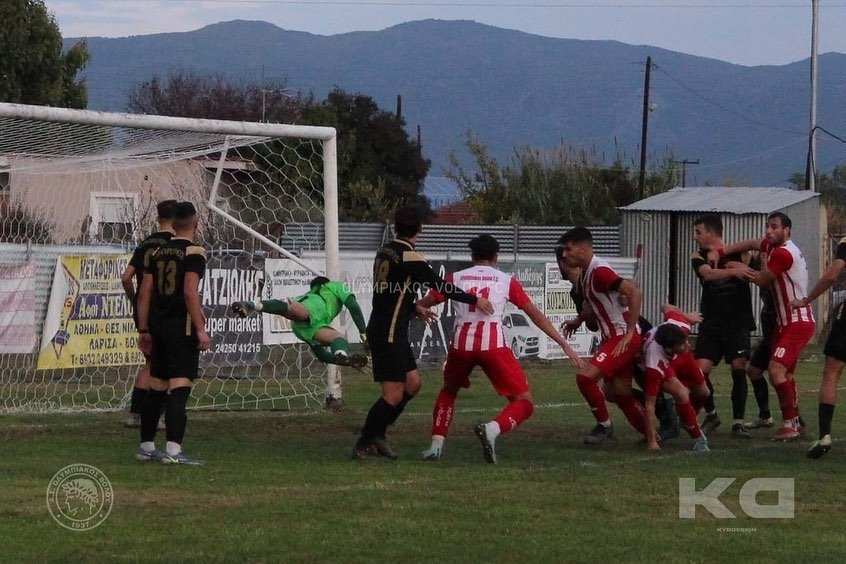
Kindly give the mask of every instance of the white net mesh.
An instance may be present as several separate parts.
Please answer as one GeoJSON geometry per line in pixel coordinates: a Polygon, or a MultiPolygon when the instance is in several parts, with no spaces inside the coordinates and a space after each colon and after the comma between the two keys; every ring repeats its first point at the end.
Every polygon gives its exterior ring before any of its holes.
{"type": "MultiPolygon", "coordinates": [[[[136,243],[155,228],[156,203],[164,199],[191,200],[200,212],[199,243],[207,249],[208,263],[202,289],[213,349],[201,357],[201,375],[192,393],[192,407],[232,409],[285,409],[322,404],[326,382],[326,368],[303,347],[281,337],[270,341],[290,344],[269,347],[266,319],[237,320],[227,309],[232,301],[262,298],[266,289],[266,264],[280,265],[278,249],[261,241],[257,234],[284,245],[288,229],[304,223],[322,225],[324,217],[324,169],[322,140],[306,138],[215,133],[174,129],[123,127],[39,120],[0,116],[0,305],[0,411],[110,410],[125,407],[142,357],[137,350],[131,311],[119,278],[136,243]],[[254,230],[255,234],[236,225],[237,221],[254,230]]],[[[92,122],[103,124],[102,113],[92,122]]]]}

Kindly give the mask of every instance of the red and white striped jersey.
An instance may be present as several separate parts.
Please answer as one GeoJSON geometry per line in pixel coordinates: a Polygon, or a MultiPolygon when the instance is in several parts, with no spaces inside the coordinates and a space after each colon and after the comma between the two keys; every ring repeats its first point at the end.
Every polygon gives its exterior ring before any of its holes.
{"type": "MultiPolygon", "coordinates": [[[[663,323],[667,323],[675,325],[681,328],[685,335],[690,335],[692,329],[691,324],[685,315],[681,312],[673,310],[669,310],[664,314],[663,323]]],[[[650,334],[654,333],[655,327],[650,332],[650,334]]]]}
{"type": "Polygon", "coordinates": [[[797,309],[792,309],[790,305],[792,300],[807,298],[808,276],[807,265],[804,256],[796,244],[791,240],[787,240],[782,246],[774,247],[767,238],[761,242],[761,251],[768,254],[767,267],[777,277],[772,285],[776,308],[777,322],[780,327],[796,322],[815,322],[811,307],[807,306],[797,309]]]}
{"type": "Polygon", "coordinates": [[[620,305],[618,288],[621,278],[610,266],[606,261],[594,255],[589,265],[584,271],[581,278],[581,284],[585,297],[595,316],[604,340],[625,334],[627,330],[626,314],[628,309],[620,305]]]}
{"type": "MultiPolygon", "coordinates": [[[[504,332],[502,328],[502,319],[506,303],[510,302],[521,309],[531,300],[519,282],[510,275],[490,266],[474,266],[445,276],[445,281],[468,293],[486,298],[491,302],[495,310],[494,315],[488,315],[472,306],[454,301],[453,306],[456,315],[451,347],[458,350],[469,351],[483,351],[506,347],[504,332]]],[[[445,297],[432,289],[429,293],[441,302],[445,301],[445,297]]]]}
{"type": "MultiPolygon", "coordinates": [[[[641,370],[649,377],[658,377],[661,382],[673,374],[671,365],[674,357],[668,356],[662,346],[655,341],[655,336],[660,325],[654,327],[644,336],[640,354],[637,363],[641,370]]],[[[687,318],[679,311],[670,310],[665,312],[662,324],[670,324],[678,326],[688,336],[691,331],[691,325],[687,318]]]]}

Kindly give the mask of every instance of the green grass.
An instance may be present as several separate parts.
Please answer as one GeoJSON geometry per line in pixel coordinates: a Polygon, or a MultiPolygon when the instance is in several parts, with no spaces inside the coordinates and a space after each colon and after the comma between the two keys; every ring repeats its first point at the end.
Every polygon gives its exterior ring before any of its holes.
{"type": "MultiPolygon", "coordinates": [[[[724,423],[713,438],[710,456],[691,455],[689,438],[676,439],[659,453],[648,454],[617,409],[611,407],[618,435],[600,448],[584,447],[580,439],[593,421],[575,386],[572,369],[557,365],[527,364],[538,406],[531,421],[498,442],[499,466],[486,466],[471,428],[476,422],[491,419],[502,405],[482,376],[461,396],[442,462],[424,463],[416,458],[428,445],[431,406],[439,385],[439,370],[424,370],[424,392],[410,405],[389,438],[402,458],[396,464],[378,459],[356,464],[348,458],[358,428],[377,393],[377,385],[353,373],[345,374],[346,412],[195,412],[190,415],[186,451],[209,459],[205,468],[141,464],[133,461],[138,432],[122,429],[119,414],[3,416],[0,425],[0,561],[113,561],[481,562],[646,561],[738,562],[846,559],[846,538],[842,533],[845,496],[846,450],[840,442],[827,457],[814,462],[804,457],[808,441],[786,445],[770,443],[773,430],[757,430],[752,441],[733,440],[728,434],[730,377],[723,366],[716,373],[718,404],[724,423]],[[73,463],[87,463],[105,471],[115,491],[114,509],[101,527],[85,532],[66,531],[52,520],[44,503],[48,481],[60,468],[73,463]],[[745,517],[736,500],[741,484],[752,477],[793,477],[796,485],[796,515],[792,520],[764,520],[745,517]],[[737,477],[721,498],[738,518],[719,521],[700,507],[694,520],[678,519],[678,477],[695,477],[699,490],[716,477],[737,477]],[[753,529],[743,533],[720,531],[725,527],[753,529]]],[[[803,412],[816,433],[816,395],[821,373],[821,361],[802,362],[798,376],[803,412]]],[[[843,408],[835,417],[835,436],[845,435],[843,408]]],[[[750,388],[748,418],[756,414],[750,388]]],[[[774,496],[763,494],[759,501],[772,502],[774,496]]]]}

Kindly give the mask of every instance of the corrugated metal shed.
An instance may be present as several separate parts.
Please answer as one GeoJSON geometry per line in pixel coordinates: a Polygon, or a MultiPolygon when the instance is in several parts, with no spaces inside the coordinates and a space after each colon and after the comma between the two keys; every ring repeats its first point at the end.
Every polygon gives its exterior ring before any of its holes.
{"type": "Polygon", "coordinates": [[[621,209],[625,211],[669,211],[708,212],[742,214],[768,213],[779,210],[818,196],[818,194],[808,191],[801,191],[783,187],[679,187],[634,203],[621,209]]]}
{"type": "MultiPolygon", "coordinates": [[[[620,235],[622,256],[636,256],[640,248],[641,260],[639,280],[644,292],[644,316],[654,320],[659,318],[660,305],[667,300],[686,310],[698,310],[701,291],[701,286],[691,266],[690,257],[696,249],[693,233],[693,221],[704,213],[719,213],[723,222],[723,240],[728,243],[765,236],[766,215],[777,210],[786,213],[794,223],[790,236],[803,252],[808,263],[810,287],[818,278],[822,269],[821,252],[822,234],[819,194],[778,187],[704,187],[700,188],[677,188],[622,208],[620,235]]],[[[757,318],[759,307],[757,287],[753,287],[753,308],[757,318]]]]}
{"type": "MultiPolygon", "coordinates": [[[[538,255],[550,255],[559,237],[571,227],[565,226],[464,225],[445,225],[425,224],[417,247],[425,253],[466,253],[469,240],[478,234],[487,233],[497,238],[501,246],[501,254],[512,253],[538,255]]],[[[339,242],[341,251],[363,251],[374,252],[391,233],[384,223],[353,223],[341,222],[339,226],[339,242]]],[[[291,223],[286,225],[279,244],[287,249],[300,253],[323,250],[323,223],[291,223]]],[[[613,226],[589,227],[594,237],[594,247],[597,255],[612,257],[620,256],[620,246],[619,227],[613,226]]]]}

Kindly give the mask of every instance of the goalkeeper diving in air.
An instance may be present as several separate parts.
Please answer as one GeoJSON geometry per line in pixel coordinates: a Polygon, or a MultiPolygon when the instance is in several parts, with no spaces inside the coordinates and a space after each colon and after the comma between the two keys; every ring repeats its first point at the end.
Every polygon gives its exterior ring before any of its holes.
{"type": "Polygon", "coordinates": [[[341,312],[342,306],[346,306],[360,334],[362,343],[366,343],[366,324],[360,307],[355,297],[344,283],[332,281],[322,275],[311,280],[310,289],[307,293],[288,300],[265,300],[257,302],[246,301],[234,302],[231,306],[232,311],[241,317],[246,317],[255,312],[278,315],[290,320],[293,334],[308,345],[317,359],[325,363],[362,368],[367,364],[368,358],[364,355],[350,355],[348,351],[349,343],[340,332],[331,327],[331,323],[341,312]]]}

